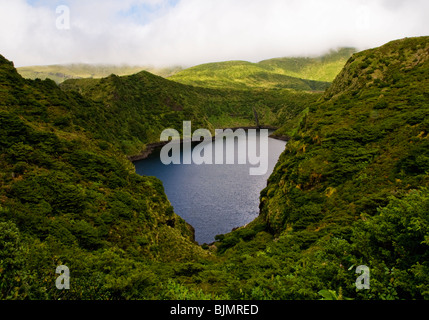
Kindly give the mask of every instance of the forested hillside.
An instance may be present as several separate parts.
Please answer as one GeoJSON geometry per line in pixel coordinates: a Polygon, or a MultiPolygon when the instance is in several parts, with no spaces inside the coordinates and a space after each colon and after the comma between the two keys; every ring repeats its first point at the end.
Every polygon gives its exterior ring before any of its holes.
{"type": "Polygon", "coordinates": [[[67,80],[60,87],[52,80],[26,80],[19,75],[11,62],[0,56],[0,299],[344,299],[429,299],[429,44],[429,36],[393,41],[381,47],[354,54],[324,93],[265,88],[206,88],[181,84],[145,72],[123,77],[113,75],[100,79],[67,80]],[[167,127],[180,128],[183,120],[191,120],[196,127],[213,128],[255,125],[254,108],[263,125],[280,127],[279,134],[287,133],[291,137],[260,197],[260,216],[249,224],[224,235],[218,235],[214,244],[199,246],[193,240],[193,229],[175,213],[166,196],[161,182],[155,178],[138,176],[127,157],[140,152],[149,143],[158,141],[161,130],[167,127]],[[63,263],[73,270],[71,290],[60,291],[55,288],[55,268],[63,263]],[[357,290],[355,269],[361,265],[367,266],[371,273],[370,290],[357,290]]]}
{"type": "Polygon", "coordinates": [[[24,80],[15,70],[12,63],[0,57],[0,299],[46,299],[59,298],[60,293],[52,281],[57,265],[65,264],[73,270],[73,289],[68,292],[68,298],[103,299],[132,297],[138,290],[138,296],[152,296],[145,284],[154,282],[155,277],[149,264],[158,261],[189,261],[207,254],[193,242],[193,229],[174,213],[172,206],[166,197],[161,182],[153,177],[142,177],[134,173],[134,168],[121,152],[105,140],[98,138],[96,130],[88,131],[92,124],[82,113],[97,114],[98,106],[78,95],[63,93],[52,80],[40,81],[24,80]]]}
{"type": "Polygon", "coordinates": [[[259,278],[258,292],[266,297],[289,298],[317,298],[319,290],[332,297],[387,299],[429,298],[429,267],[428,263],[429,209],[428,193],[429,173],[429,37],[422,37],[394,41],[378,48],[358,53],[351,58],[321,99],[311,107],[301,122],[299,130],[288,144],[268,182],[268,186],[261,193],[260,216],[248,227],[220,238],[220,248],[232,256],[242,252],[249,254],[257,247],[259,251],[252,259],[260,255],[268,258],[264,262],[274,267],[264,268],[265,277],[259,278]],[[354,269],[359,265],[367,265],[371,271],[371,290],[357,291],[354,285],[354,269]],[[269,237],[274,242],[261,241],[261,237],[269,237]]]}
{"type": "Polygon", "coordinates": [[[160,134],[166,128],[174,128],[181,131],[184,120],[192,121],[193,129],[206,128],[214,132],[215,128],[250,126],[256,126],[254,111],[258,114],[258,125],[279,127],[285,120],[295,119],[310,104],[316,101],[322,95],[317,93],[301,92],[290,90],[272,90],[262,89],[254,90],[214,89],[195,87],[181,84],[143,71],[135,75],[120,77],[114,75],[101,79],[90,79],[68,80],[60,85],[61,89],[66,92],[81,94],[96,105],[97,109],[80,109],[80,116],[85,118],[84,125],[91,124],[89,131],[96,132],[102,138],[115,144],[128,155],[133,155],[143,150],[146,144],[159,141],[160,134]]]}
{"type": "MultiPolygon", "coordinates": [[[[183,120],[191,120],[196,128],[204,127],[211,129],[227,126],[255,125],[253,109],[257,110],[261,124],[271,124],[276,119],[289,118],[301,112],[309,102],[314,102],[320,95],[277,90],[274,94],[259,91],[236,94],[231,90],[216,90],[194,88],[166,80],[146,72],[126,77],[111,76],[101,79],[68,80],[59,88],[52,80],[26,80],[18,74],[12,63],[0,57],[0,145],[1,149],[0,220],[1,236],[0,299],[45,299],[68,298],[72,299],[161,298],[175,298],[189,291],[171,275],[201,259],[207,259],[211,254],[193,242],[193,228],[175,214],[159,180],[137,175],[127,157],[142,151],[147,143],[158,141],[162,130],[169,127],[180,128],[183,120]],[[73,272],[73,287],[65,296],[54,287],[55,267],[66,264],[73,272]]],[[[197,298],[216,297],[195,289],[186,295],[197,298]]]]}

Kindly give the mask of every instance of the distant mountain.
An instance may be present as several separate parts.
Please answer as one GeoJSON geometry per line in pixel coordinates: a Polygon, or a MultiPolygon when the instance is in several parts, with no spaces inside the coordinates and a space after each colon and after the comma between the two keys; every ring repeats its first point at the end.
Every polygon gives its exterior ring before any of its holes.
{"type": "Polygon", "coordinates": [[[204,64],[185,69],[180,66],[175,66],[160,68],[146,66],[95,64],[73,64],[18,67],[17,71],[26,79],[53,79],[57,84],[69,79],[96,78],[103,78],[113,74],[120,76],[132,75],[141,71],[146,71],[174,81],[189,85],[213,88],[232,88],[236,89],[253,88],[286,88],[307,91],[324,91],[339,72],[347,60],[356,49],[351,48],[341,48],[319,57],[276,58],[262,61],[258,63],[252,63],[244,61],[230,61],[204,64]]]}
{"type": "Polygon", "coordinates": [[[60,83],[68,79],[95,78],[101,78],[106,77],[112,74],[122,76],[134,74],[144,70],[163,77],[168,77],[181,70],[183,68],[178,66],[162,68],[157,68],[145,66],[115,65],[91,64],[67,64],[63,65],[33,66],[22,67],[16,68],[23,78],[34,79],[38,78],[43,80],[49,78],[57,83],[60,83]]]}
{"type": "Polygon", "coordinates": [[[172,75],[169,79],[175,81],[186,84],[197,86],[216,88],[225,87],[229,87],[238,89],[249,88],[290,88],[295,90],[316,91],[324,91],[335,77],[340,71],[352,54],[356,50],[352,48],[343,48],[319,57],[311,58],[306,57],[290,58],[280,58],[265,60],[258,63],[253,63],[245,61],[234,61],[220,62],[204,64],[189,68],[172,75]]]}
{"type": "Polygon", "coordinates": [[[313,80],[317,81],[332,82],[344,66],[353,53],[358,51],[354,48],[341,48],[337,50],[332,50],[327,54],[317,57],[292,57],[278,58],[261,61],[257,64],[269,70],[276,73],[299,78],[313,80]]]}
{"type": "Polygon", "coordinates": [[[229,62],[208,63],[189,68],[179,72],[168,78],[174,81],[189,85],[212,88],[226,88],[243,89],[256,88],[279,89],[283,89],[287,88],[302,91],[324,91],[331,83],[297,78],[293,77],[270,70],[260,65],[244,61],[227,61],[229,62]]]}

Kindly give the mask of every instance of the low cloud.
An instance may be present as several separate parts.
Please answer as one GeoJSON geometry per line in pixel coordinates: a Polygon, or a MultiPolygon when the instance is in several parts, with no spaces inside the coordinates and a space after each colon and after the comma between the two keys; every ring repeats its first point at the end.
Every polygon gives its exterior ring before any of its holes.
{"type": "Polygon", "coordinates": [[[75,62],[153,65],[193,65],[206,62],[238,59],[252,61],[282,56],[317,55],[336,47],[353,46],[362,49],[378,46],[395,39],[429,34],[429,23],[426,15],[429,10],[429,3],[425,0],[367,0],[330,0],[326,1],[308,0],[129,0],[122,1],[106,0],[79,0],[57,1],[52,0],[14,1],[0,0],[0,54],[13,61],[17,66],[41,64],[71,63],[75,62]],[[59,15],[55,9],[60,5],[66,5],[70,10],[70,28],[58,28],[59,15]]]}

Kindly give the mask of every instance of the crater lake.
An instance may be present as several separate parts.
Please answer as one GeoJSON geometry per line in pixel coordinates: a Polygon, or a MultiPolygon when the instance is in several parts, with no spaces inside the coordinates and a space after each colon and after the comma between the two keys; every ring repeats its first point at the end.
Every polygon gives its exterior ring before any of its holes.
{"type": "MultiPolygon", "coordinates": [[[[213,164],[185,164],[174,164],[166,165],[161,162],[160,156],[161,148],[156,149],[145,159],[134,162],[137,174],[148,176],[155,176],[163,182],[165,192],[173,207],[175,212],[195,228],[195,240],[200,244],[213,242],[216,235],[228,233],[234,228],[245,225],[255,219],[259,213],[259,194],[266,187],[267,181],[275,166],[280,155],[285,149],[286,142],[278,139],[268,138],[267,155],[264,154],[264,148],[260,148],[260,130],[255,136],[249,135],[246,129],[246,140],[234,138],[235,164],[214,164],[215,150],[215,141],[196,143],[192,143],[192,148],[188,150],[181,149],[181,158],[191,156],[182,153],[193,152],[196,145],[207,143],[207,147],[212,149],[213,164]],[[248,150],[253,144],[259,157],[267,156],[268,166],[267,172],[262,175],[249,175],[249,168],[258,166],[248,163],[238,165],[237,154],[243,143],[247,143],[248,150]]],[[[224,157],[226,157],[226,147],[224,147],[224,157]]]]}

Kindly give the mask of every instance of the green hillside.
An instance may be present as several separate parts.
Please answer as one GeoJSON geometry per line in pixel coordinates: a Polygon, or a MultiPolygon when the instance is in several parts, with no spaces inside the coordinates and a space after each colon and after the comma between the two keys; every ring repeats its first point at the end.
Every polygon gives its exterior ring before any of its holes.
{"type": "Polygon", "coordinates": [[[324,91],[329,85],[340,71],[355,50],[351,48],[343,48],[336,51],[332,51],[328,54],[314,58],[281,58],[265,60],[258,63],[254,63],[243,61],[233,61],[212,63],[204,64],[189,68],[172,75],[169,79],[178,82],[195,86],[215,88],[223,88],[227,87],[239,89],[252,88],[288,88],[296,90],[311,91],[324,91]]]}
{"type": "Polygon", "coordinates": [[[60,83],[68,79],[95,78],[100,78],[107,77],[112,74],[122,76],[134,74],[144,70],[164,77],[168,77],[181,70],[181,67],[175,67],[157,68],[145,66],[115,65],[89,64],[68,64],[66,65],[31,66],[21,67],[17,68],[17,70],[22,77],[33,80],[38,78],[44,80],[48,78],[55,81],[56,83],[60,83]]]}
{"type": "Polygon", "coordinates": [[[135,154],[142,150],[147,143],[158,142],[161,132],[166,128],[174,128],[181,131],[184,120],[191,120],[193,128],[206,128],[213,131],[217,128],[247,126],[255,126],[254,109],[258,115],[259,124],[263,126],[277,126],[286,119],[293,119],[297,116],[311,103],[316,101],[321,95],[316,93],[298,92],[287,90],[247,90],[215,89],[187,86],[143,71],[135,75],[120,77],[114,75],[101,79],[90,79],[68,80],[60,85],[62,90],[68,92],[78,92],[98,106],[97,111],[81,107],[79,117],[84,117],[86,123],[91,123],[91,131],[96,131],[99,137],[114,143],[129,156],[135,154]]]}
{"type": "Polygon", "coordinates": [[[10,62],[0,55],[0,299],[180,299],[283,300],[306,299],[353,299],[360,300],[429,299],[429,41],[429,36],[393,41],[381,47],[354,54],[324,93],[297,92],[289,89],[248,88],[244,89],[194,87],[167,80],[146,72],[121,77],[69,80],[59,86],[53,81],[23,79],[10,62]],[[217,235],[215,244],[199,246],[193,240],[193,228],[175,214],[166,196],[161,182],[155,178],[138,176],[127,157],[141,151],[147,143],[157,141],[160,129],[180,126],[183,119],[211,129],[223,126],[254,124],[253,108],[257,111],[263,124],[279,126],[279,134],[288,133],[291,137],[260,197],[260,216],[249,224],[225,235],[217,235]],[[55,288],[56,267],[64,263],[73,271],[71,290],[60,291],[55,288]],[[356,267],[367,265],[371,273],[370,289],[356,289],[356,267]],[[295,130],[286,129],[286,124],[294,125],[295,130]]]}
{"type": "Polygon", "coordinates": [[[315,91],[324,91],[340,71],[348,59],[356,50],[352,48],[340,48],[322,56],[313,58],[305,57],[280,58],[265,60],[258,63],[252,63],[244,61],[234,61],[205,64],[186,69],[179,66],[160,68],[145,66],[117,65],[89,64],[74,64],[39,66],[29,66],[16,68],[20,75],[28,79],[51,79],[57,83],[61,83],[69,79],[104,78],[113,74],[119,76],[125,76],[144,71],[185,84],[213,88],[223,88],[228,87],[237,89],[252,88],[288,88],[296,90],[315,91]]]}
{"type": "Polygon", "coordinates": [[[67,297],[77,299],[113,299],[137,296],[150,298],[161,280],[157,281],[154,264],[171,261],[190,261],[206,256],[205,252],[193,242],[193,229],[175,213],[163,190],[162,182],[152,177],[142,177],[136,174],[132,165],[113,143],[98,137],[97,128],[92,127],[95,115],[101,112],[100,106],[74,93],[64,93],[52,80],[36,81],[23,79],[16,71],[12,63],[0,56],[0,276],[0,299],[60,299],[64,295],[53,286],[51,279],[55,277],[55,267],[64,263],[73,269],[73,289],[67,292],[67,297]]]}
{"type": "Polygon", "coordinates": [[[217,88],[226,88],[243,89],[256,88],[283,89],[287,88],[296,90],[307,91],[323,91],[329,86],[329,82],[320,82],[311,80],[295,78],[290,76],[269,70],[257,64],[244,61],[227,61],[229,62],[208,63],[189,68],[172,75],[169,79],[181,83],[200,87],[217,88]]]}
{"type": "Polygon", "coordinates": [[[272,72],[298,78],[313,80],[317,81],[332,82],[345,65],[347,61],[357,50],[354,48],[341,48],[337,50],[332,50],[328,53],[319,57],[290,57],[270,59],[259,62],[258,65],[272,72]]]}
{"type": "Polygon", "coordinates": [[[320,100],[312,106],[302,120],[298,131],[288,144],[266,186],[261,193],[260,216],[249,226],[219,238],[219,249],[238,260],[246,255],[249,266],[261,264],[247,280],[253,283],[247,290],[249,297],[291,299],[316,298],[320,297],[367,299],[429,299],[429,241],[429,96],[429,36],[394,41],[381,47],[355,54],[320,100]],[[367,265],[371,271],[371,289],[357,291],[354,282],[356,278],[355,269],[359,265],[367,265]]]}
{"type": "Polygon", "coordinates": [[[265,60],[258,63],[252,63],[244,61],[234,61],[204,64],[186,69],[178,66],[174,67],[157,68],[145,66],[86,64],[76,64],[20,67],[16,69],[26,79],[52,79],[57,83],[61,83],[69,79],[104,78],[114,74],[118,76],[126,76],[145,71],[185,84],[213,88],[223,88],[227,87],[236,89],[255,88],[288,88],[296,90],[313,91],[324,91],[329,85],[342,68],[355,49],[351,48],[342,48],[319,57],[311,58],[307,57],[287,58],[280,58],[265,60]]]}
{"type": "Polygon", "coordinates": [[[124,77],[112,76],[100,79],[67,80],[59,87],[51,80],[28,80],[21,77],[10,62],[0,56],[0,295],[0,299],[172,299],[187,297],[196,299],[228,298],[228,293],[205,292],[199,288],[188,288],[180,279],[180,274],[187,275],[189,269],[199,268],[200,262],[217,268],[213,254],[193,242],[193,228],[175,214],[158,179],[138,176],[127,157],[141,151],[146,143],[158,141],[161,130],[168,127],[180,128],[183,120],[191,120],[196,127],[220,128],[216,125],[254,125],[253,108],[259,113],[262,124],[297,115],[310,103],[315,102],[321,95],[278,90],[274,92],[260,91],[252,92],[195,88],[173,82],[146,72],[124,77]],[[73,288],[66,292],[59,291],[52,285],[56,266],[66,264],[73,272],[73,288]]]}

